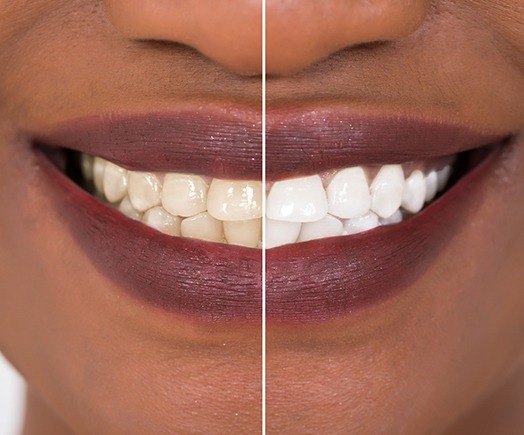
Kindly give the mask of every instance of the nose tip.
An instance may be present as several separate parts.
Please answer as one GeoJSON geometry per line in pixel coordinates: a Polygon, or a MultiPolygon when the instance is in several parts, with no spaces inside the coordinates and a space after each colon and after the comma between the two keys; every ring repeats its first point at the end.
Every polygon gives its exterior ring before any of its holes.
{"type": "MultiPolygon", "coordinates": [[[[404,37],[417,30],[426,17],[429,0],[266,0],[266,66],[268,74],[281,74],[300,70],[346,47],[369,42],[395,40],[404,37]]],[[[125,36],[132,39],[172,41],[188,45],[232,71],[242,74],[260,74],[262,67],[262,0],[148,0],[105,0],[110,19],[115,27],[125,36]]]]}

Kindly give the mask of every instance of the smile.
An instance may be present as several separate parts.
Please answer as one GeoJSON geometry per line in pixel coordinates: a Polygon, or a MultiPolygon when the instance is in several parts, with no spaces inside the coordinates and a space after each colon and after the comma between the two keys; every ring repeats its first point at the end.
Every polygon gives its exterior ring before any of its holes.
{"type": "Polygon", "coordinates": [[[248,123],[228,113],[185,113],[104,119],[97,118],[70,122],[35,136],[35,143],[55,164],[41,163],[60,192],[54,199],[67,216],[72,231],[99,270],[135,296],[165,310],[209,320],[247,320],[260,318],[261,300],[262,195],[266,195],[267,301],[268,321],[315,322],[343,315],[397,293],[422,272],[465,216],[474,210],[473,201],[508,140],[509,134],[488,134],[452,124],[399,118],[356,118],[339,113],[279,114],[272,117],[267,132],[267,183],[265,191],[260,180],[260,137],[256,120],[248,123]],[[59,172],[65,172],[74,184],[59,172]]]}

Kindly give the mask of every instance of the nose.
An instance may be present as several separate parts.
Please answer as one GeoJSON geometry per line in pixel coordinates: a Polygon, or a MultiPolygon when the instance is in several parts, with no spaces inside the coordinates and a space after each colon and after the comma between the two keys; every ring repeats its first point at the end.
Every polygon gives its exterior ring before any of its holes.
{"type": "MultiPolygon", "coordinates": [[[[266,66],[268,74],[281,74],[300,70],[346,47],[373,42],[393,41],[407,36],[417,30],[426,18],[429,0],[266,0],[266,66]]],[[[260,74],[262,63],[262,0],[105,0],[109,17],[115,27],[126,37],[139,40],[158,40],[181,43],[190,46],[232,71],[243,74],[260,74]]]]}

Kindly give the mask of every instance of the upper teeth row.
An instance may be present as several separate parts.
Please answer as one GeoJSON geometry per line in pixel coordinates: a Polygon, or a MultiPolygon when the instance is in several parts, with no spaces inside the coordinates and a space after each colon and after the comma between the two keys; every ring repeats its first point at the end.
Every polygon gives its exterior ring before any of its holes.
{"type": "MultiPolygon", "coordinates": [[[[266,208],[266,247],[270,248],[293,242],[360,232],[380,225],[402,221],[402,211],[415,214],[444,187],[449,178],[451,167],[446,166],[439,170],[430,170],[425,175],[421,169],[414,169],[406,179],[401,165],[385,165],[380,168],[369,185],[368,180],[370,171],[361,167],[352,167],[337,171],[329,177],[316,175],[273,182],[267,195],[266,208]]],[[[262,182],[253,180],[234,180],[210,179],[194,175],[174,173],[163,174],[129,171],[103,159],[82,154],[82,167],[84,176],[93,182],[97,193],[102,194],[108,202],[116,204],[124,214],[168,234],[253,247],[261,246],[262,182]]]]}

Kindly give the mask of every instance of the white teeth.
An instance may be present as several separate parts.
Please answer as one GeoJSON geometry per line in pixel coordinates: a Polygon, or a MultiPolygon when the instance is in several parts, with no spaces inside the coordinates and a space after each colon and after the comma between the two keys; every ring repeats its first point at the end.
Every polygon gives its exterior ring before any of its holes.
{"type": "Polygon", "coordinates": [[[299,235],[298,240],[300,242],[323,238],[338,236],[343,235],[343,225],[341,221],[335,217],[328,214],[322,219],[318,221],[303,224],[299,235]]]}
{"type": "Polygon", "coordinates": [[[120,203],[118,208],[120,212],[121,212],[126,216],[132,219],[137,220],[141,220],[142,214],[134,208],[128,196],[126,196],[120,203]]]}
{"type": "Polygon", "coordinates": [[[431,171],[426,175],[425,179],[426,189],[425,201],[428,202],[434,199],[435,196],[437,192],[438,186],[438,179],[437,172],[435,171],[431,171]]]}
{"type": "Polygon", "coordinates": [[[302,224],[299,222],[287,222],[275,220],[266,217],[265,247],[268,249],[296,242],[300,232],[302,224]]]}
{"type": "Polygon", "coordinates": [[[164,179],[161,199],[163,207],[171,214],[186,217],[194,215],[206,211],[207,195],[208,187],[204,180],[200,177],[182,174],[167,174],[164,179]]]}
{"type": "Polygon", "coordinates": [[[319,175],[274,182],[267,199],[267,217],[271,219],[290,222],[313,222],[321,219],[327,215],[328,207],[326,194],[319,175]]]}
{"type": "Polygon", "coordinates": [[[103,191],[108,201],[114,203],[121,201],[127,193],[127,187],[128,183],[127,170],[124,169],[110,162],[106,162],[103,178],[103,191]]]}
{"type": "Polygon", "coordinates": [[[374,212],[370,212],[364,216],[345,220],[343,223],[343,235],[349,235],[356,234],[376,228],[379,224],[379,218],[374,212]]]}
{"type": "Polygon", "coordinates": [[[258,245],[261,239],[261,229],[262,221],[261,217],[256,219],[253,219],[241,221],[224,221],[223,224],[224,235],[228,243],[231,244],[254,248],[258,245]]]}
{"type": "MultiPolygon", "coordinates": [[[[356,234],[380,226],[400,223],[406,215],[417,213],[441,191],[447,186],[453,166],[442,166],[442,162],[451,160],[440,159],[434,166],[442,168],[424,173],[415,162],[407,165],[406,171],[412,169],[411,175],[405,180],[402,165],[383,165],[377,172],[370,186],[367,182],[375,168],[355,167],[309,176],[273,182],[266,199],[266,224],[265,245],[268,249],[287,244],[343,235],[356,234]]],[[[99,157],[81,155],[80,168],[86,180],[92,180],[98,198],[104,198],[125,215],[165,234],[231,244],[253,248],[261,246],[262,211],[263,187],[261,182],[253,180],[237,180],[207,179],[196,175],[172,173],[162,174],[129,171],[99,157]]]]}
{"type": "Polygon", "coordinates": [[[95,187],[98,192],[102,193],[104,189],[103,188],[103,183],[106,161],[99,157],[95,157],[93,163],[93,182],[95,187]]]}
{"type": "Polygon", "coordinates": [[[214,218],[208,212],[204,212],[197,215],[186,218],[181,222],[181,236],[192,238],[215,242],[223,242],[224,240],[222,222],[214,218]]]}
{"type": "Polygon", "coordinates": [[[161,200],[161,184],[156,175],[151,173],[135,172],[129,172],[129,197],[134,208],[142,212],[160,204],[161,200]]]}
{"type": "Polygon", "coordinates": [[[372,197],[371,208],[376,214],[383,218],[389,218],[397,211],[401,204],[404,185],[404,175],[401,165],[386,165],[382,166],[372,183],[370,188],[372,197]]]}
{"type": "Polygon", "coordinates": [[[181,230],[180,230],[182,218],[177,216],[174,216],[166,211],[163,207],[157,206],[150,209],[145,212],[142,218],[142,222],[148,226],[157,230],[163,233],[173,236],[181,236],[181,230]]]}
{"type": "Polygon", "coordinates": [[[211,183],[208,194],[207,209],[210,214],[217,219],[225,221],[236,221],[256,219],[262,217],[262,185],[259,181],[228,180],[214,179],[211,183]]]}
{"type": "Polygon", "coordinates": [[[438,184],[437,189],[439,192],[443,190],[446,186],[450,177],[451,173],[451,166],[448,165],[441,169],[441,170],[437,171],[438,184]]]}
{"type": "Polygon", "coordinates": [[[379,224],[382,225],[388,225],[397,224],[403,221],[403,216],[401,211],[397,210],[391,217],[387,218],[379,218],[379,224]]]}
{"type": "Polygon", "coordinates": [[[364,215],[369,212],[371,202],[371,198],[368,184],[365,172],[361,167],[355,167],[342,170],[335,175],[327,188],[327,194],[330,214],[342,218],[351,218],[364,215]]]}
{"type": "Polygon", "coordinates": [[[401,205],[403,209],[411,213],[417,213],[423,208],[425,200],[426,190],[426,185],[423,173],[419,170],[415,170],[407,179],[405,182],[401,205]]]}

